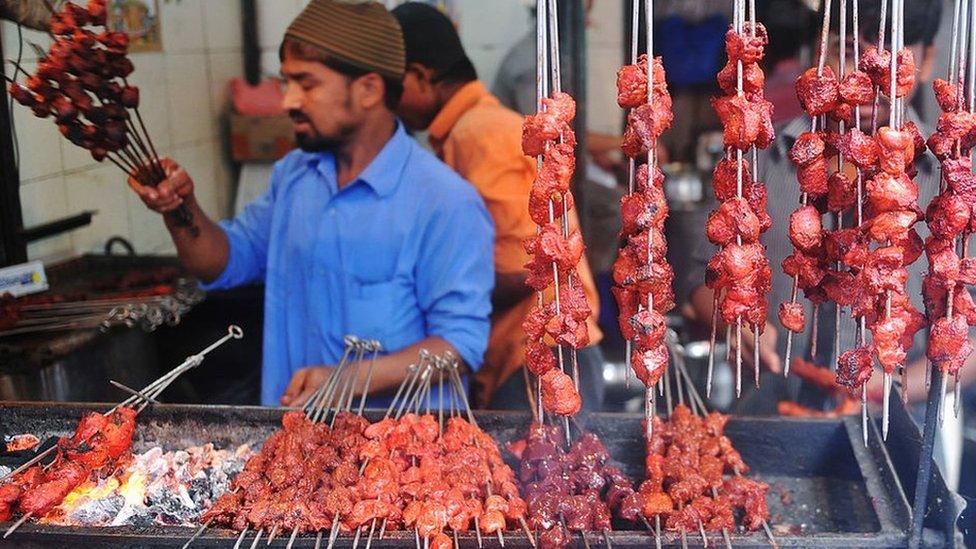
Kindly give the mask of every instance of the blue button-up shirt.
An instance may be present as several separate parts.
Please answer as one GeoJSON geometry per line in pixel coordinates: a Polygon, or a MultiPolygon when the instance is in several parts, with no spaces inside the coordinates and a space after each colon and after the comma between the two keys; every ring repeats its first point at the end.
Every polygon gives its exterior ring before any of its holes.
{"type": "Polygon", "coordinates": [[[268,191],[245,208],[235,219],[219,222],[230,243],[229,260],[222,274],[207,289],[222,289],[261,281],[265,283],[264,341],[261,402],[265,405],[277,405],[294,371],[312,365],[335,364],[341,359],[345,335],[379,340],[385,352],[395,352],[432,335],[449,341],[472,370],[480,368],[489,333],[490,295],[493,285],[493,224],[480,196],[468,183],[410,138],[399,123],[394,135],[357,179],[339,190],[333,153],[291,152],[274,166],[268,191]]]}

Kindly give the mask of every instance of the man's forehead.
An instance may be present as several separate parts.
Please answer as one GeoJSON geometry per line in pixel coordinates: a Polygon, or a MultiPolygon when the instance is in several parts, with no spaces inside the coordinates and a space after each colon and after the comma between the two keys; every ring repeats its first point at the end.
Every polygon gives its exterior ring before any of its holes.
{"type": "Polygon", "coordinates": [[[336,72],[329,68],[321,62],[317,61],[304,59],[288,54],[286,54],[282,60],[280,70],[281,75],[285,77],[297,77],[306,75],[311,76],[321,76],[336,72]]]}

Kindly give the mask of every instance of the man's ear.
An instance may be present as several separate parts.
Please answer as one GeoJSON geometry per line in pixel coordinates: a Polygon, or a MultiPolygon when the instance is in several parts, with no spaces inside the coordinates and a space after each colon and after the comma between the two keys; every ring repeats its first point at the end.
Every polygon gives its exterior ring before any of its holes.
{"type": "Polygon", "coordinates": [[[365,109],[370,109],[378,105],[383,104],[385,96],[385,84],[381,76],[377,73],[369,73],[356,79],[353,83],[353,93],[352,97],[365,109]]]}

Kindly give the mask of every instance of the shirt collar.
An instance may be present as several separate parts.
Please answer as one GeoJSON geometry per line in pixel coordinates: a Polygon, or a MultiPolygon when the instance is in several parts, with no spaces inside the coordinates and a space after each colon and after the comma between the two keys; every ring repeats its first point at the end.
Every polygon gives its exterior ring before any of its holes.
{"type": "Polygon", "coordinates": [[[464,85],[448,100],[435,117],[428,129],[428,141],[437,150],[462,115],[470,109],[482,99],[490,94],[484,85],[476,79],[464,85]]]}
{"type": "MultiPolygon", "coordinates": [[[[412,140],[407,134],[402,123],[397,119],[395,132],[369,164],[348,187],[360,182],[371,188],[378,197],[385,197],[391,195],[397,188],[401,175],[410,155],[412,140]]],[[[310,166],[332,182],[332,187],[337,179],[336,172],[335,155],[331,152],[315,154],[309,161],[310,166]]]]}

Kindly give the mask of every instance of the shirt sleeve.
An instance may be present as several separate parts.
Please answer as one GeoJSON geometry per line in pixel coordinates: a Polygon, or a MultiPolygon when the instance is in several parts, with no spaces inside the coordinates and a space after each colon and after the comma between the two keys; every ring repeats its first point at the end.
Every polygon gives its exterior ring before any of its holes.
{"type": "Polygon", "coordinates": [[[277,181],[280,171],[278,164],[273,170],[268,189],[243,209],[239,215],[232,219],[219,221],[218,225],[224,232],[229,242],[229,252],[228,261],[222,273],[213,282],[203,285],[204,290],[226,289],[261,281],[265,277],[277,181]]]}
{"type": "Polygon", "coordinates": [[[493,225],[482,201],[472,189],[465,189],[464,199],[455,203],[445,204],[433,212],[421,242],[416,274],[418,303],[425,314],[427,336],[438,336],[449,342],[473,372],[480,368],[487,345],[489,332],[490,298],[494,283],[494,270],[492,257],[493,225]]]}
{"type": "Polygon", "coordinates": [[[502,273],[518,273],[525,270],[525,265],[530,259],[523,246],[523,240],[534,235],[537,228],[528,213],[527,205],[529,192],[535,176],[535,161],[521,154],[520,128],[498,128],[486,124],[479,125],[477,131],[467,127],[456,129],[445,144],[446,157],[451,157],[449,163],[457,172],[474,186],[483,199],[494,223],[496,235],[494,246],[495,271],[502,273]]]}

